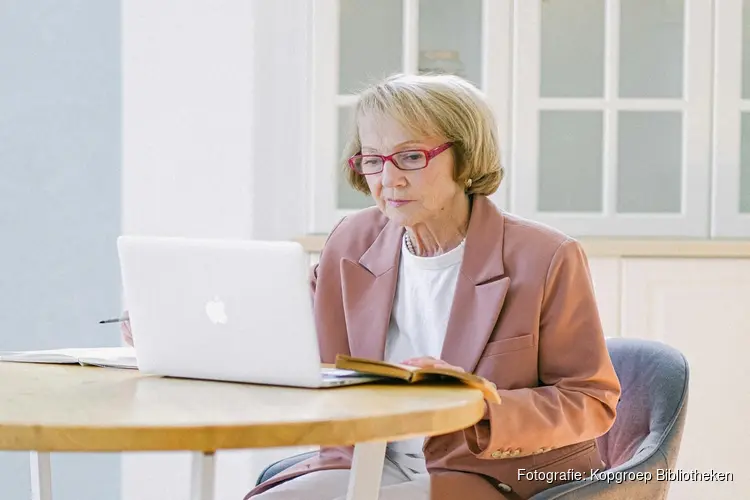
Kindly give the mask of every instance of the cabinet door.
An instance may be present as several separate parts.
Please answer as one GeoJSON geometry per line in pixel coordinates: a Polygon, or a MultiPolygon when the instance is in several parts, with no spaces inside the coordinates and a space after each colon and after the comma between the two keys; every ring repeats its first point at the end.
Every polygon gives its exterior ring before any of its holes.
{"type": "Polygon", "coordinates": [[[593,257],[589,259],[589,267],[605,337],[620,337],[620,258],[593,257]]]}
{"type": "MultiPolygon", "coordinates": [[[[351,189],[345,180],[346,168],[341,156],[352,122],[356,93],[365,85],[394,73],[448,72],[465,77],[483,90],[497,115],[504,164],[509,161],[510,149],[509,112],[511,20],[512,0],[426,0],[315,0],[313,19],[312,146],[310,231],[327,233],[341,216],[375,204],[372,199],[351,189]]],[[[506,188],[504,183],[492,200],[504,207],[506,188]]]]}
{"type": "Polygon", "coordinates": [[[750,373],[747,356],[750,346],[750,259],[625,259],[623,268],[622,336],[627,337],[651,338],[676,347],[685,355],[690,365],[690,387],[686,427],[676,467],[682,471],[717,472],[734,473],[733,481],[725,482],[679,481],[672,484],[670,498],[684,500],[716,500],[745,498],[750,490],[750,477],[745,472],[747,450],[750,445],[746,422],[750,406],[750,393],[744,385],[750,373]]]}
{"type": "Polygon", "coordinates": [[[605,2],[600,0],[515,0],[515,52],[511,208],[522,215],[548,223],[576,236],[708,236],[709,222],[710,82],[712,4],[703,0],[626,0],[605,2]]]}
{"type": "Polygon", "coordinates": [[[714,102],[715,124],[713,166],[713,190],[712,237],[750,237],[750,0],[722,0],[716,3],[716,62],[714,102]]]}

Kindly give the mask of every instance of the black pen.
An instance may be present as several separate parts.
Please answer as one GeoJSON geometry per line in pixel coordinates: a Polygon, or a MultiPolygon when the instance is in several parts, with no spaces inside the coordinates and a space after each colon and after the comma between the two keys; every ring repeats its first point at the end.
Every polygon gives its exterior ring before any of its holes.
{"type": "Polygon", "coordinates": [[[100,324],[117,323],[126,321],[130,318],[126,317],[123,317],[125,318],[115,318],[103,320],[99,321],[99,325],[100,324]]]}

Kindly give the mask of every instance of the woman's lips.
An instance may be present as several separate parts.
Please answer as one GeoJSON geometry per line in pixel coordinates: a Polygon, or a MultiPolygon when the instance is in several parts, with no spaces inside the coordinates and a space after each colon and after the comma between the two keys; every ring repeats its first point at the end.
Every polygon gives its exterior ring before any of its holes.
{"type": "Polygon", "coordinates": [[[391,199],[387,199],[386,202],[387,205],[393,207],[400,207],[411,202],[412,200],[391,199]]]}

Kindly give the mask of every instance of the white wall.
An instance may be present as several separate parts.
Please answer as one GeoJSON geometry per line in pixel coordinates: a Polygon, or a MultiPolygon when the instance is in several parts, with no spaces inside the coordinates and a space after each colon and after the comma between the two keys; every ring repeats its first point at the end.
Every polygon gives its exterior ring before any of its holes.
{"type": "Polygon", "coordinates": [[[128,0],[122,4],[123,130],[123,185],[122,214],[123,232],[130,233],[210,237],[248,237],[252,234],[253,140],[253,39],[251,2],[240,0],[205,1],[201,0],[128,0]]]}
{"type": "Polygon", "coordinates": [[[253,205],[253,237],[260,239],[290,239],[307,233],[307,211],[310,204],[306,201],[311,195],[308,187],[311,159],[309,138],[311,106],[311,34],[312,0],[251,0],[254,21],[253,36],[254,45],[253,58],[254,62],[253,117],[255,121],[253,156],[254,180],[253,205]]]}
{"type": "MultiPolygon", "coordinates": [[[[309,125],[309,32],[310,0],[159,0],[130,0],[123,2],[122,27],[123,97],[123,168],[122,223],[124,233],[230,238],[286,239],[305,233],[309,148],[305,133],[309,125]]],[[[139,453],[123,455],[122,500],[187,500],[191,458],[189,453],[139,453]]],[[[219,452],[217,462],[217,500],[238,500],[252,487],[260,470],[269,462],[300,450],[278,449],[255,452],[245,451],[219,452]]]]}

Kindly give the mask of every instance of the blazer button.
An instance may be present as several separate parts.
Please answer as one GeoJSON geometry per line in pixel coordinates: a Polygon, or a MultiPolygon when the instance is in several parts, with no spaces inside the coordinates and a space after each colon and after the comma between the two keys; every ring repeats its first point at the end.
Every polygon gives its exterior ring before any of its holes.
{"type": "Polygon", "coordinates": [[[504,483],[500,482],[499,482],[497,486],[500,491],[506,493],[510,493],[512,490],[512,488],[508,485],[504,483]]]}

